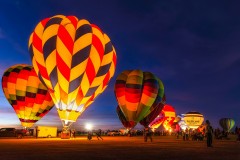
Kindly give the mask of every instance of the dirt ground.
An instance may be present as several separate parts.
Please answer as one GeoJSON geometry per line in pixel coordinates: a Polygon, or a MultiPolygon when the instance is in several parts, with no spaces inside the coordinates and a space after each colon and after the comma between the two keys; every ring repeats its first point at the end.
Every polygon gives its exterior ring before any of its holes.
{"type": "Polygon", "coordinates": [[[240,142],[233,140],[214,140],[213,144],[213,148],[208,148],[205,141],[184,141],[181,139],[177,139],[173,136],[157,136],[153,137],[153,142],[143,142],[143,137],[127,137],[118,136],[114,137],[103,137],[104,141],[98,140],[94,137],[90,142],[86,137],[78,137],[74,139],[46,138],[36,139],[32,138],[14,139],[0,139],[0,160],[33,160],[37,159],[56,160],[76,160],[74,159],[83,160],[240,160],[240,142]]]}

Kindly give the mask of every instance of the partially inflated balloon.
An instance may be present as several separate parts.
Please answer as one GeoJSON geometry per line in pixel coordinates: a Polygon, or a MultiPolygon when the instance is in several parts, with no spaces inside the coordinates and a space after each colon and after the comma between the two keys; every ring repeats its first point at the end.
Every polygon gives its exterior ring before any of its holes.
{"type": "Polygon", "coordinates": [[[176,113],[174,107],[173,107],[170,105],[166,104],[163,109],[165,119],[163,123],[164,128],[168,130],[169,128],[170,130],[172,123],[173,125],[174,119],[175,121],[176,113]]]}
{"type": "Polygon", "coordinates": [[[81,113],[94,101],[97,96],[105,90],[109,81],[115,72],[116,62],[116,52],[108,36],[104,33],[95,25],[91,24],[85,19],[80,20],[74,16],[68,16],[58,15],[53,17],[47,18],[41,21],[36,27],[29,39],[29,50],[32,56],[32,62],[35,69],[39,75],[41,81],[43,81],[50,91],[51,96],[57,108],[61,120],[66,127],[75,122],[81,113]]]}
{"type": "Polygon", "coordinates": [[[4,72],[2,79],[2,86],[5,96],[15,111],[18,117],[21,122],[22,126],[27,127],[32,127],[33,124],[39,120],[50,111],[54,104],[49,93],[48,93],[47,89],[40,81],[35,71],[32,66],[21,64],[23,65],[16,65],[11,67],[4,72]]]}
{"type": "Polygon", "coordinates": [[[163,97],[164,93],[164,88],[162,82],[156,76],[149,72],[143,72],[140,70],[126,70],[128,71],[123,71],[117,78],[115,84],[115,90],[114,90],[117,101],[120,108],[126,119],[130,124],[134,124],[134,126],[140,121],[154,110],[156,106],[160,103],[163,97]]]}
{"type": "Polygon", "coordinates": [[[149,127],[155,129],[159,128],[165,120],[164,112],[162,110],[159,115],[149,124],[149,127]]]}
{"type": "Polygon", "coordinates": [[[228,132],[234,127],[235,123],[235,121],[233,119],[229,118],[223,118],[219,120],[219,122],[220,126],[224,129],[223,130],[228,132]]]}
{"type": "Polygon", "coordinates": [[[175,109],[171,106],[167,104],[163,106],[163,108],[161,113],[151,122],[149,126],[156,129],[157,128],[162,124],[163,124],[163,125],[166,130],[170,129],[172,124],[173,124],[174,121],[176,116],[175,109]]]}
{"type": "Polygon", "coordinates": [[[187,125],[186,122],[184,120],[180,120],[178,123],[180,127],[182,130],[187,130],[185,129],[189,127],[187,125]]]}

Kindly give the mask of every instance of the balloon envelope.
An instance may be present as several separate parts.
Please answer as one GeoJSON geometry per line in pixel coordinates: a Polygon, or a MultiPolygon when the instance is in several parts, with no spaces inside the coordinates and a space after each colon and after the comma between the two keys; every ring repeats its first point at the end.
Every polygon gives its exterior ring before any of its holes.
{"type": "Polygon", "coordinates": [[[35,71],[32,66],[25,65],[24,63],[20,65],[16,65],[9,68],[4,72],[2,79],[2,88],[6,98],[12,106],[16,113],[23,127],[32,127],[33,124],[39,120],[50,111],[54,104],[49,93],[44,85],[40,81],[35,71]]]}
{"type": "Polygon", "coordinates": [[[163,124],[163,125],[166,130],[170,129],[174,121],[176,116],[175,109],[171,106],[167,104],[165,104],[161,112],[149,125],[149,127],[157,129],[155,128],[157,128],[163,124]]]}
{"type": "Polygon", "coordinates": [[[164,119],[163,125],[166,130],[169,130],[174,122],[176,115],[176,113],[174,107],[173,107],[170,105],[166,104],[163,109],[164,117],[165,121],[164,119]]]}
{"type": "Polygon", "coordinates": [[[132,124],[136,124],[153,111],[156,106],[160,103],[163,97],[164,93],[164,88],[162,82],[156,76],[149,72],[144,72],[140,70],[126,70],[121,73],[116,79],[114,92],[119,106],[127,121],[132,124]]]}
{"type": "Polygon", "coordinates": [[[61,120],[63,121],[63,125],[67,127],[77,120],[77,119],[86,108],[94,101],[97,96],[105,90],[109,81],[115,72],[116,62],[116,52],[108,36],[104,33],[95,25],[90,23],[84,19],[79,20],[76,16],[71,16],[57,15],[46,19],[45,19],[38,23],[38,24],[29,38],[29,50],[31,54],[33,65],[39,76],[41,81],[47,86],[54,102],[61,120]]]}
{"type": "Polygon", "coordinates": [[[188,112],[185,114],[184,115],[183,119],[188,127],[193,129],[197,129],[201,124],[202,126],[203,120],[204,122],[204,117],[201,113],[193,111],[194,112],[188,112]]]}
{"type": "Polygon", "coordinates": [[[229,118],[221,118],[219,121],[220,126],[224,129],[223,130],[228,132],[234,127],[235,123],[235,121],[233,119],[229,118]]]}
{"type": "Polygon", "coordinates": [[[180,120],[178,123],[180,127],[182,130],[187,130],[185,129],[189,127],[187,125],[186,122],[184,120],[180,120]]]}

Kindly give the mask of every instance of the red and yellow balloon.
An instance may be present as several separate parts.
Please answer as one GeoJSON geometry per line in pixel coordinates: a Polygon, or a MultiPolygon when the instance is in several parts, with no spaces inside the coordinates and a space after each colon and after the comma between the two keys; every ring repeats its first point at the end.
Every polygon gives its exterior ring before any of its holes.
{"type": "Polygon", "coordinates": [[[171,127],[175,119],[176,115],[175,110],[171,105],[165,104],[163,108],[161,113],[151,122],[149,126],[152,128],[156,129],[157,128],[161,125],[163,124],[164,128],[167,130],[171,129],[171,127]]]}
{"type": "Polygon", "coordinates": [[[2,80],[2,88],[6,98],[12,106],[16,113],[23,127],[27,127],[29,128],[33,126],[33,124],[39,120],[45,115],[49,112],[54,105],[51,97],[47,89],[40,81],[35,71],[32,66],[27,65],[23,64],[19,64],[11,67],[6,70],[3,75],[2,80]]]}
{"type": "Polygon", "coordinates": [[[63,125],[67,127],[77,120],[77,119],[90,104],[94,101],[97,96],[105,90],[109,81],[114,74],[116,66],[116,52],[108,36],[100,30],[100,28],[84,19],[79,20],[76,16],[71,16],[57,15],[46,19],[45,19],[38,23],[38,24],[32,33],[29,39],[29,50],[32,56],[32,63],[42,82],[46,85],[50,92],[52,98],[54,102],[63,125]]]}

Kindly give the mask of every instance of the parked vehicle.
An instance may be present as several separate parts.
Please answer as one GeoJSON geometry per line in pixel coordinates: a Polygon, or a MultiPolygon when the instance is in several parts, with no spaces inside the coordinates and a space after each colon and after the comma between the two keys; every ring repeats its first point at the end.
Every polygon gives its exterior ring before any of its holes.
{"type": "Polygon", "coordinates": [[[107,136],[119,136],[123,134],[119,131],[109,131],[108,133],[107,131],[107,136]]]}
{"type": "Polygon", "coordinates": [[[15,137],[20,139],[24,137],[26,135],[27,131],[27,130],[22,129],[8,128],[1,128],[0,131],[0,137],[15,137]]]}

